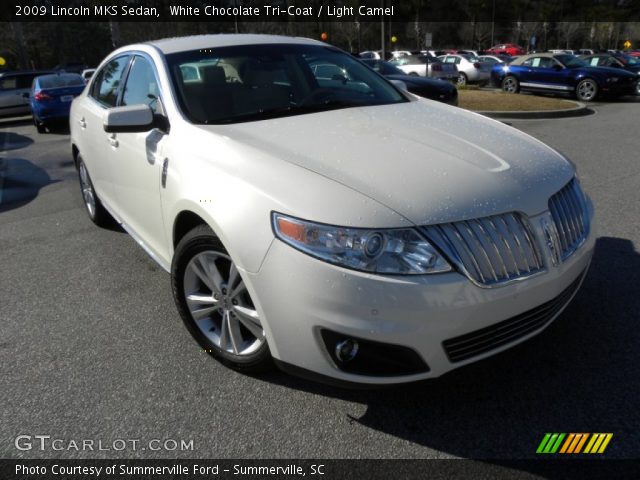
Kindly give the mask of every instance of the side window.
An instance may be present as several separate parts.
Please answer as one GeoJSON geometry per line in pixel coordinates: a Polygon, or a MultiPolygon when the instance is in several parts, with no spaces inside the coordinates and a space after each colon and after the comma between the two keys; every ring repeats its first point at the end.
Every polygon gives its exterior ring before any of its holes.
{"type": "Polygon", "coordinates": [[[537,57],[531,59],[531,65],[529,66],[536,67],[540,67],[541,65],[541,58],[537,57]]]}
{"type": "Polygon", "coordinates": [[[591,57],[593,58],[589,59],[589,65],[592,66],[598,66],[600,61],[600,58],[598,57],[591,57]]]}
{"type": "Polygon", "coordinates": [[[0,90],[12,90],[17,88],[17,84],[16,77],[14,76],[10,76],[12,77],[0,78],[0,90]]]}
{"type": "Polygon", "coordinates": [[[132,105],[145,104],[150,106],[155,113],[158,102],[156,100],[159,96],[159,90],[153,68],[149,60],[140,56],[135,56],[134,61],[127,78],[122,99],[122,105],[132,105]]]}
{"type": "Polygon", "coordinates": [[[130,58],[129,56],[123,56],[112,60],[99,71],[91,88],[91,96],[104,105],[108,107],[112,107],[116,106],[118,96],[120,89],[122,77],[130,58]]]}
{"type": "Polygon", "coordinates": [[[27,89],[31,88],[33,81],[36,76],[34,75],[21,75],[17,77],[17,88],[20,89],[27,89]]]}

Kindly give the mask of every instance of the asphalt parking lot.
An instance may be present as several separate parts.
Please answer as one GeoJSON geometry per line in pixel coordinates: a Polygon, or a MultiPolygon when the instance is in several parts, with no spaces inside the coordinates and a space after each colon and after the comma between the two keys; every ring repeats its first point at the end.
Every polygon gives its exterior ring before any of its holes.
{"type": "Polygon", "coordinates": [[[610,458],[637,458],[640,451],[638,400],[640,396],[640,174],[638,126],[640,99],[594,105],[596,114],[579,118],[509,122],[561,151],[577,164],[582,183],[595,202],[598,240],[594,260],[582,289],[563,315],[538,337],[502,354],[428,382],[383,390],[347,391],[312,383],[275,372],[258,378],[232,372],[202,352],[184,327],[173,305],[169,277],[122,230],[95,228],[83,210],[67,136],[63,131],[40,136],[30,122],[0,121],[0,242],[0,455],[4,458],[64,457],[69,458],[208,458],[425,458],[468,457],[486,459],[532,458],[545,432],[612,432],[614,436],[605,455],[610,458]],[[193,440],[193,451],[112,450],[88,452],[15,449],[14,438],[21,434],[69,439],[160,439],[193,440]]]}

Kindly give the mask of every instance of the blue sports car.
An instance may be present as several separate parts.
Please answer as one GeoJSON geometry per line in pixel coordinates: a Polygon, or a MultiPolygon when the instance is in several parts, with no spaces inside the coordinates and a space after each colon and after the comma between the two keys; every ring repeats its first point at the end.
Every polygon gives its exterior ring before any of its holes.
{"type": "Polygon", "coordinates": [[[57,120],[63,120],[68,119],[72,100],[81,93],[85,87],[85,83],[81,75],[74,73],[56,73],[37,77],[33,81],[31,93],[29,97],[34,123],[39,133],[45,133],[47,124],[57,120]]]}
{"type": "Polygon", "coordinates": [[[573,55],[541,53],[525,55],[516,59],[509,65],[495,65],[492,70],[492,79],[495,85],[500,85],[505,92],[514,93],[524,90],[572,93],[581,101],[587,102],[592,101],[601,95],[619,96],[635,94],[638,80],[638,76],[622,69],[589,66],[585,61],[573,55]]]}

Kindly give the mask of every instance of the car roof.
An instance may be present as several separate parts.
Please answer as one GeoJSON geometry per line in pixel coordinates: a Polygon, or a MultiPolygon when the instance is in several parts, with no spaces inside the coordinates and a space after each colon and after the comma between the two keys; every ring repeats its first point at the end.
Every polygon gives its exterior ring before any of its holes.
{"type": "Polygon", "coordinates": [[[12,76],[27,75],[41,75],[45,74],[54,73],[53,72],[49,70],[45,70],[39,71],[34,70],[32,71],[16,71],[0,72],[0,78],[12,76]]]}
{"type": "MultiPolygon", "coordinates": [[[[557,54],[558,55],[562,55],[563,54],[558,54],[550,53],[544,52],[546,53],[538,53],[530,54],[519,56],[514,60],[511,63],[511,65],[519,65],[531,58],[541,58],[539,57],[555,58],[557,54]]],[[[564,54],[567,55],[571,55],[569,54],[564,54]]]]}
{"type": "Polygon", "coordinates": [[[275,44],[327,45],[326,43],[302,37],[293,37],[274,35],[252,34],[210,34],[208,35],[199,35],[155,40],[147,43],[157,48],[164,54],[169,54],[187,51],[211,48],[242,45],[275,44]]]}

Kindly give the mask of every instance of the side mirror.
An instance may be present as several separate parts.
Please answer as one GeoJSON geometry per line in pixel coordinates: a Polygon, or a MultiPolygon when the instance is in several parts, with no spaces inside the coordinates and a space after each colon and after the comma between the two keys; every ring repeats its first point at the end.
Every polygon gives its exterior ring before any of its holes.
{"type": "Polygon", "coordinates": [[[154,117],[153,112],[148,105],[141,104],[139,105],[116,107],[107,110],[104,118],[103,127],[106,132],[111,133],[122,133],[145,132],[154,128],[154,117]]]}
{"type": "Polygon", "coordinates": [[[391,83],[398,88],[404,91],[408,91],[408,87],[407,87],[406,83],[400,80],[393,80],[394,79],[390,80],[390,84],[391,83]]]}

